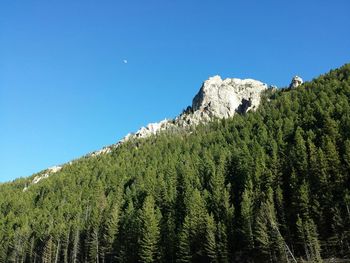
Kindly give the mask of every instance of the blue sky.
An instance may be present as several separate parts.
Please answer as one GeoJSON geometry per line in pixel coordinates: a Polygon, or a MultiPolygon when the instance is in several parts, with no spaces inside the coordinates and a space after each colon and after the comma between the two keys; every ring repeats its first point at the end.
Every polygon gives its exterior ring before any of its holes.
{"type": "Polygon", "coordinates": [[[86,153],[114,143],[128,133],[148,123],[174,117],[188,105],[204,80],[210,76],[218,74],[224,77],[253,78],[279,86],[287,86],[292,76],[297,74],[308,80],[350,61],[350,0],[268,1],[253,1],[165,0],[91,1],[87,0],[59,1],[34,0],[30,1],[3,0],[0,7],[0,182],[29,175],[51,166],[69,161],[86,153]]]}

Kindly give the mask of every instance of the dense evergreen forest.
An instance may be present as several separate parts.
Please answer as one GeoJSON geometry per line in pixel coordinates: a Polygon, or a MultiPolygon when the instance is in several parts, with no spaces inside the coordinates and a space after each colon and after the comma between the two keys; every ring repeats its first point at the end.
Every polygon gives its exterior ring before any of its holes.
{"type": "Polygon", "coordinates": [[[210,124],[197,126],[190,131],[161,133],[157,136],[126,142],[108,154],[78,159],[49,178],[29,187],[27,191],[22,190],[34,177],[21,179],[0,185],[0,262],[65,262],[97,262],[101,263],[118,262],[299,262],[303,261],[318,262],[328,258],[350,258],[350,63],[295,89],[269,90],[264,95],[262,104],[257,111],[223,120],[214,120],[210,124]]]}

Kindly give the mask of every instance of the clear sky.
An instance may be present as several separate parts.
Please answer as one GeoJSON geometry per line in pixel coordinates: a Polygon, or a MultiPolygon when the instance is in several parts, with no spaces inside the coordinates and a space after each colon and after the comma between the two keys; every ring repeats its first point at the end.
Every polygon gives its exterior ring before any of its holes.
{"type": "Polygon", "coordinates": [[[308,80],[350,61],[350,0],[274,0],[229,0],[225,1],[215,0],[124,0],[95,0],[61,0],[57,1],[37,0],[28,1],[2,0],[0,4],[0,182],[8,181],[18,177],[28,176],[45,168],[68,161],[117,141],[129,132],[134,131],[148,123],[174,117],[188,105],[204,80],[217,73],[223,77],[252,78],[279,86],[287,86],[293,75],[299,75],[308,80]]]}

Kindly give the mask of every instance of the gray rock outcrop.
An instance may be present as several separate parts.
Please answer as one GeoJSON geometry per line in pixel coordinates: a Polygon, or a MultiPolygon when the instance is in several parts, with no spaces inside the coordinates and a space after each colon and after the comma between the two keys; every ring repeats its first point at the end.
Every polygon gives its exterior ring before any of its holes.
{"type": "Polygon", "coordinates": [[[192,104],[192,108],[194,112],[200,111],[206,113],[208,117],[227,118],[232,116],[236,113],[244,113],[256,109],[259,105],[261,92],[267,89],[267,85],[259,81],[248,79],[243,80],[234,78],[222,80],[220,76],[214,76],[205,81],[200,90],[194,98],[192,104]]]}
{"type": "Polygon", "coordinates": [[[303,84],[303,79],[301,77],[297,76],[293,77],[293,78],[289,86],[291,88],[297,88],[299,86],[303,84]]]}

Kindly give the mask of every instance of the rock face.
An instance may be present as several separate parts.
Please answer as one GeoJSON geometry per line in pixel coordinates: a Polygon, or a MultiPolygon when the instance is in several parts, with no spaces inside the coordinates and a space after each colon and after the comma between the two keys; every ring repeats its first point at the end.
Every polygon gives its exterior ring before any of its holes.
{"type": "Polygon", "coordinates": [[[214,76],[205,81],[200,90],[194,98],[192,104],[192,108],[194,112],[198,111],[205,112],[209,117],[226,118],[233,116],[236,112],[243,113],[258,107],[260,102],[260,96],[261,92],[267,89],[267,85],[255,80],[249,79],[228,79],[222,80],[220,76],[214,76]]]}
{"type": "Polygon", "coordinates": [[[153,135],[160,131],[165,130],[166,130],[170,123],[167,119],[164,120],[158,123],[152,123],[148,124],[145,128],[144,126],[133,135],[137,138],[142,138],[146,137],[150,135],[153,135]]]}
{"type": "Polygon", "coordinates": [[[291,88],[295,88],[303,84],[303,79],[301,77],[297,76],[293,77],[293,78],[289,87],[291,88]]]}

